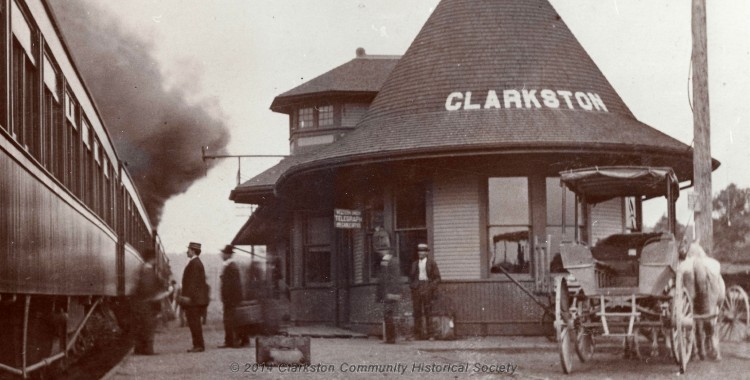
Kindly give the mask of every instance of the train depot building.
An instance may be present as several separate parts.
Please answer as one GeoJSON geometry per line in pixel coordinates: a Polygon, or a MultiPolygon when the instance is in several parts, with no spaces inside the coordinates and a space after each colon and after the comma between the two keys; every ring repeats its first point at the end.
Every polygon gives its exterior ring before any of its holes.
{"type": "Polygon", "coordinates": [[[560,172],[585,167],[623,165],[672,167],[681,182],[692,180],[692,148],[637,120],[547,0],[484,1],[442,0],[403,56],[370,55],[360,48],[352,60],[274,98],[271,110],[289,115],[290,155],[269,169],[235,188],[229,197],[233,202],[259,205],[232,243],[239,245],[265,245],[276,275],[290,286],[292,323],[335,325],[378,334],[383,314],[375,299],[380,258],[373,250],[372,235],[379,226],[390,234],[391,248],[401,264],[404,286],[401,316],[411,312],[407,277],[418,243],[427,242],[442,274],[439,305],[453,313],[457,335],[541,334],[542,309],[502,271],[541,298],[549,288],[549,267],[562,241],[582,240],[590,244],[609,234],[642,229],[641,221],[631,217],[642,202],[619,198],[587,207],[591,217],[575,224],[576,198],[560,185],[560,172]]]}

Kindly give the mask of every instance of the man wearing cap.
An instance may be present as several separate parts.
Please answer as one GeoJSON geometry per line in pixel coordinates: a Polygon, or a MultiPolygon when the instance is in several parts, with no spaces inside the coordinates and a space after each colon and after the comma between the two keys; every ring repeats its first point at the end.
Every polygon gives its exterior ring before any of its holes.
{"type": "Polygon", "coordinates": [[[182,292],[180,298],[181,304],[185,311],[187,322],[191,332],[193,347],[187,352],[203,352],[205,348],[203,337],[201,319],[209,303],[209,290],[206,281],[204,266],[199,258],[201,251],[201,243],[190,242],[188,247],[187,254],[189,261],[183,273],[182,284],[182,292]]]}
{"type": "Polygon", "coordinates": [[[435,261],[427,256],[430,250],[428,245],[424,243],[419,243],[417,249],[419,258],[412,265],[410,278],[411,280],[410,286],[412,290],[412,295],[415,338],[421,340],[428,338],[432,338],[431,314],[432,304],[437,286],[441,279],[439,270],[435,261]],[[427,337],[424,336],[423,320],[423,316],[425,320],[427,337]]]}
{"type": "Polygon", "coordinates": [[[221,252],[225,264],[221,276],[221,298],[223,306],[223,320],[225,332],[224,344],[218,348],[227,348],[238,347],[237,336],[234,314],[236,306],[241,302],[243,297],[241,280],[239,266],[233,259],[234,249],[233,245],[226,245],[221,252]]]}

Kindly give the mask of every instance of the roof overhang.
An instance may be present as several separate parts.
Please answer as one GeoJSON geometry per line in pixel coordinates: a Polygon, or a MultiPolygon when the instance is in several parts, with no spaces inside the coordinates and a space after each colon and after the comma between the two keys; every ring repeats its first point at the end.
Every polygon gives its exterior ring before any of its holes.
{"type": "Polygon", "coordinates": [[[269,203],[258,207],[248,219],[246,223],[242,226],[232,241],[232,245],[267,245],[277,240],[279,236],[283,236],[284,219],[285,219],[283,206],[275,202],[269,202],[269,203]]]}
{"type": "Polygon", "coordinates": [[[336,90],[332,91],[324,91],[298,95],[286,96],[277,96],[273,101],[270,107],[271,110],[278,113],[291,114],[295,108],[309,104],[312,102],[319,103],[323,98],[327,101],[338,99],[350,99],[353,101],[358,101],[370,103],[377,96],[377,91],[345,91],[336,90]]]}
{"type": "MultiPolygon", "coordinates": [[[[553,156],[555,160],[559,160],[556,171],[575,169],[598,165],[643,165],[666,166],[673,168],[679,181],[691,181],[693,177],[692,150],[672,150],[650,146],[639,146],[619,144],[553,145],[538,145],[531,148],[528,144],[518,145],[507,144],[502,146],[496,145],[466,147],[462,146],[431,148],[424,148],[395,151],[385,151],[349,156],[341,156],[324,160],[304,162],[291,167],[279,176],[275,186],[277,194],[285,192],[284,188],[296,177],[322,170],[327,170],[352,166],[375,165],[433,159],[453,159],[457,160],[490,158],[494,156],[510,157],[517,156],[542,155],[553,156]],[[602,161],[602,157],[612,157],[610,160],[602,161]]],[[[720,163],[715,158],[712,162],[713,171],[719,167],[720,163]]]]}

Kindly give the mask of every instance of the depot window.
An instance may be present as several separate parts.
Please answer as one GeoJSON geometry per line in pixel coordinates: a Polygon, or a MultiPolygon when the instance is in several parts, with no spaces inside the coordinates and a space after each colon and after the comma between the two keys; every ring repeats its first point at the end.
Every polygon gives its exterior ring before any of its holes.
{"type": "Polygon", "coordinates": [[[583,218],[580,215],[580,207],[576,202],[575,194],[565,187],[561,185],[559,177],[551,177],[546,179],[547,217],[547,221],[546,232],[549,238],[549,243],[550,253],[549,257],[552,263],[547,263],[553,271],[561,271],[559,259],[554,259],[560,252],[560,244],[563,242],[572,242],[581,237],[581,226],[583,218]],[[576,214],[578,214],[578,224],[576,227],[576,214]]]}
{"type": "Polygon", "coordinates": [[[321,105],[318,106],[302,108],[298,109],[296,127],[299,129],[303,129],[324,128],[333,126],[333,105],[321,105]]]}
{"type": "Polygon", "coordinates": [[[490,274],[502,273],[502,269],[511,273],[530,273],[531,246],[529,237],[530,231],[530,220],[529,189],[527,177],[499,177],[488,179],[488,220],[489,258],[490,274]]]}
{"type": "Polygon", "coordinates": [[[411,264],[417,257],[416,248],[419,243],[427,243],[426,208],[426,186],[420,183],[419,184],[401,185],[394,195],[395,219],[395,226],[396,246],[402,275],[407,276],[410,274],[411,264]]]}
{"type": "Polygon", "coordinates": [[[332,217],[311,215],[306,220],[304,243],[304,276],[306,285],[326,284],[331,282],[331,245],[333,222],[332,217]]]}

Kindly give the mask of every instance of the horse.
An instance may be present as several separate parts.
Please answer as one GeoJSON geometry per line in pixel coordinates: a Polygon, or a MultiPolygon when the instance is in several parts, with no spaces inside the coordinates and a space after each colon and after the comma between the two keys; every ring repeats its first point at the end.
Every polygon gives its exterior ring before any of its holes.
{"type": "Polygon", "coordinates": [[[688,247],[684,259],[680,264],[678,269],[681,273],[683,281],[693,301],[693,312],[696,330],[696,347],[701,360],[706,359],[706,342],[711,352],[716,361],[721,360],[718,318],[720,309],[725,299],[726,287],[720,272],[720,263],[715,259],[708,256],[698,242],[693,242],[688,247]]]}

